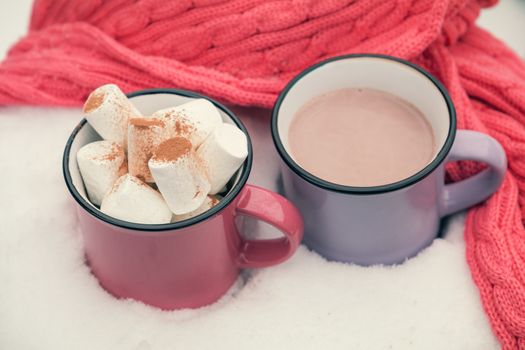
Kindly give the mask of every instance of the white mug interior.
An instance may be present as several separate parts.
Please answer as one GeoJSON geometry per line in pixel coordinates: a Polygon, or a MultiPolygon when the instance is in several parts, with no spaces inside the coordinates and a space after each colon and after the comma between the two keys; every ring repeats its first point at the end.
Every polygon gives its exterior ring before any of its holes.
{"type": "Polygon", "coordinates": [[[438,87],[425,74],[406,64],[387,58],[371,56],[356,56],[326,62],[303,75],[291,86],[282,100],[278,110],[277,125],[278,136],[286,152],[294,161],[298,163],[290,149],[288,137],[291,123],[298,109],[312,98],[334,90],[346,88],[370,88],[384,91],[399,97],[415,106],[421,111],[432,127],[434,135],[435,147],[433,156],[425,166],[431,163],[445,144],[451,124],[447,101],[438,87]]]}
{"type": "MultiPolygon", "coordinates": [[[[73,185],[86,202],[98,211],[98,208],[92,204],[87,197],[85,188],[76,159],[76,155],[79,149],[85,145],[102,139],[92,127],[86,122],[78,132],[71,145],[69,161],[68,165],[73,185]]],[[[156,92],[154,93],[142,94],[131,97],[130,99],[137,109],[145,116],[151,115],[158,110],[179,105],[188,102],[196,98],[170,93],[160,93],[156,92]]],[[[228,114],[219,108],[217,109],[221,115],[224,123],[235,124],[228,114]]],[[[233,184],[230,189],[234,187],[240,179],[240,176],[245,165],[243,165],[234,176],[233,184]]]]}

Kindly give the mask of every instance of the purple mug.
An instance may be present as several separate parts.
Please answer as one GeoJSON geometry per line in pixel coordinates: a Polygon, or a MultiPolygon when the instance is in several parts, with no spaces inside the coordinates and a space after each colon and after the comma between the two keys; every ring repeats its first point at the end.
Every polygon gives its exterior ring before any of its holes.
{"type": "Polygon", "coordinates": [[[273,141],[283,161],[282,176],[284,193],[302,212],[305,224],[304,243],[328,259],[364,265],[400,263],[416,254],[431,243],[438,234],[441,218],[480,202],[496,191],[503,179],[507,165],[504,150],[494,138],[478,132],[462,130],[456,132],[456,118],[453,104],[445,88],[428,72],[409,62],[389,56],[368,54],[358,54],[333,58],[315,65],[302,72],[289,83],[280,95],[273,109],[271,126],[273,141]],[[289,150],[288,135],[291,122],[297,110],[313,97],[329,91],[349,87],[360,87],[377,89],[391,93],[409,102],[421,110],[433,128],[436,146],[433,158],[423,169],[407,178],[391,184],[369,187],[354,187],[335,184],[314,176],[299,165],[289,150]],[[444,166],[448,161],[473,160],[486,163],[489,167],[474,176],[456,183],[445,185],[444,166]]]}

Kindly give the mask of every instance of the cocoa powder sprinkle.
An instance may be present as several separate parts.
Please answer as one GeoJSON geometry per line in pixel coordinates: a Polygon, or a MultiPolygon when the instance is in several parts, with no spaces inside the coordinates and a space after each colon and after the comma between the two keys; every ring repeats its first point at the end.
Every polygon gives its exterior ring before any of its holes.
{"type": "Polygon", "coordinates": [[[134,117],[129,119],[129,124],[139,128],[148,128],[153,126],[164,127],[165,123],[161,120],[157,118],[146,118],[134,117]]]}
{"type": "Polygon", "coordinates": [[[183,137],[175,137],[163,142],[155,149],[153,156],[153,160],[164,161],[175,161],[184,155],[190,153],[192,146],[191,142],[187,139],[183,137]]]}
{"type": "Polygon", "coordinates": [[[210,197],[211,199],[211,205],[212,207],[216,205],[219,201],[219,199],[218,198],[213,196],[214,197],[210,197]]]}
{"type": "Polygon", "coordinates": [[[119,177],[124,175],[128,173],[128,164],[126,159],[124,159],[120,167],[119,168],[118,175],[119,177]]]}
{"type": "Polygon", "coordinates": [[[105,93],[100,91],[93,91],[89,96],[84,105],[83,110],[84,113],[89,113],[94,110],[98,108],[103,102],[105,97],[105,93]]]}
{"type": "Polygon", "coordinates": [[[106,160],[111,161],[115,160],[116,158],[120,158],[120,157],[124,158],[124,152],[123,148],[119,145],[118,144],[114,144],[110,152],[103,157],[102,160],[106,160]]]}
{"type": "Polygon", "coordinates": [[[177,119],[175,122],[175,130],[177,134],[187,134],[193,131],[194,127],[183,120],[177,119]]]}

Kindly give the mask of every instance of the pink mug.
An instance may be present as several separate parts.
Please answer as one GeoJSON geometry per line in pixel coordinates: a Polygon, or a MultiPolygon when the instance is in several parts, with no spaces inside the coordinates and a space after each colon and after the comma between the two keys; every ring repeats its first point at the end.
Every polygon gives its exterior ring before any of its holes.
{"type": "MultiPolygon", "coordinates": [[[[230,111],[220,104],[209,99],[219,110],[225,122],[236,124],[247,135],[249,152],[247,159],[231,181],[229,191],[217,205],[201,215],[177,223],[155,225],[139,224],[118,220],[102,213],[88,201],[75,156],[79,148],[100,138],[85,119],[74,129],[66,145],[63,160],[63,171],[66,184],[77,205],[77,211],[84,242],[86,257],[93,273],[107,291],[120,298],[131,298],[165,309],[196,308],[212,303],[218,299],[233,285],[242,268],[259,268],[281,263],[294,254],[303,236],[303,221],[298,211],[289,201],[277,194],[258,187],[246,184],[251,169],[253,153],[250,140],[245,127],[230,111]],[[251,216],[275,226],[285,235],[281,238],[262,240],[248,240],[239,234],[235,221],[238,215],[251,216]]],[[[172,89],[141,90],[128,95],[139,110],[148,115],[157,110],[184,103],[196,98],[207,98],[190,92],[172,89]]]]}

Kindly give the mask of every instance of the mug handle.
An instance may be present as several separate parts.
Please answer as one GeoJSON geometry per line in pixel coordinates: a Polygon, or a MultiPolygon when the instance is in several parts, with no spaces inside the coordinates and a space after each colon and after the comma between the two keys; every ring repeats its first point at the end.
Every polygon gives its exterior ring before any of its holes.
{"type": "Polygon", "coordinates": [[[441,215],[444,216],[457,212],[478,203],[487,198],[496,191],[502,182],[507,168],[507,161],[505,153],[501,145],[493,138],[485,134],[479,132],[468,130],[458,130],[454,144],[446,161],[467,160],[472,160],[482,162],[487,164],[488,168],[473,176],[467,179],[450,184],[444,186],[441,196],[441,215]]]}
{"type": "Polygon", "coordinates": [[[242,239],[238,263],[241,268],[256,268],[265,267],[278,264],[288,259],[297,249],[303,236],[303,220],[298,210],[293,204],[283,197],[275,193],[253,185],[246,185],[240,195],[236,208],[236,213],[253,217],[270,224],[280,230],[284,234],[283,238],[260,240],[252,240],[242,239]]]}

